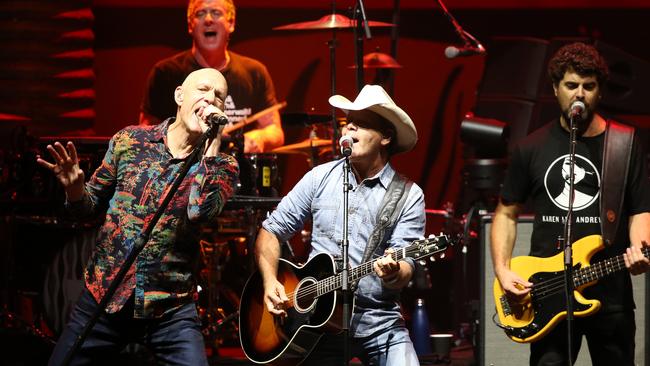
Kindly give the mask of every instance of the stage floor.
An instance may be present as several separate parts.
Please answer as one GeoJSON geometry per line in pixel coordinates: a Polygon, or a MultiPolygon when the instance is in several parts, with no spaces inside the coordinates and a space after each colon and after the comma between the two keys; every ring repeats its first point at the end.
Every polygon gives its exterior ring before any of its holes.
{"type": "MultiPolygon", "coordinates": [[[[441,360],[437,357],[433,356],[426,356],[420,357],[420,361],[421,365],[441,365],[464,366],[472,366],[476,364],[474,357],[473,351],[471,346],[462,345],[451,349],[449,360],[441,360]]],[[[226,366],[235,365],[256,365],[246,359],[242,349],[238,347],[223,347],[219,349],[219,357],[214,358],[210,363],[212,365],[226,366]]],[[[351,366],[359,366],[363,364],[357,359],[353,359],[350,363],[351,366]]]]}

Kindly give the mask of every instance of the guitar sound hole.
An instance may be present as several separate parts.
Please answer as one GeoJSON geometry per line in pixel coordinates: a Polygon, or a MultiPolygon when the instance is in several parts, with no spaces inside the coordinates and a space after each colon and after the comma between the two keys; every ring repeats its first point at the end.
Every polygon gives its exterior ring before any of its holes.
{"type": "Polygon", "coordinates": [[[305,313],[311,311],[314,307],[316,303],[317,291],[318,291],[316,283],[317,283],[316,279],[312,277],[307,277],[298,282],[297,289],[294,293],[294,302],[296,311],[300,313],[305,313]]]}

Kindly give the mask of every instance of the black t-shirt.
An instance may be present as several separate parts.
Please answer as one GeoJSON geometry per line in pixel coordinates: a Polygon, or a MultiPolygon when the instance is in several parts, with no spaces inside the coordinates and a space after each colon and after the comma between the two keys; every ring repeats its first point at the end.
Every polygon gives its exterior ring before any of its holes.
{"type": "MultiPolygon", "coordinates": [[[[518,143],[511,156],[511,160],[501,194],[504,203],[524,203],[530,196],[535,213],[530,255],[540,257],[549,257],[562,251],[557,245],[557,238],[563,234],[568,202],[568,171],[569,133],[561,127],[559,120],[554,120],[533,133],[518,143]]],[[[575,188],[573,236],[574,242],[588,235],[601,234],[600,221],[600,190],[602,175],[602,158],[605,133],[592,137],[579,137],[576,146],[575,188]]],[[[644,212],[650,212],[650,192],[645,164],[638,141],[634,141],[619,230],[613,245],[599,252],[592,258],[591,263],[622,254],[629,245],[628,224],[628,216],[644,212]]],[[[633,304],[630,277],[628,271],[621,271],[613,275],[602,279],[595,285],[585,290],[584,294],[588,298],[596,298],[603,302],[603,311],[613,311],[632,308],[633,304]]]]}
{"type": "MultiPolygon", "coordinates": [[[[270,76],[265,66],[258,61],[229,51],[230,61],[226,68],[222,72],[228,84],[228,95],[225,101],[225,110],[230,122],[236,122],[273,105],[277,103],[274,87],[270,76]]],[[[197,62],[189,49],[159,62],[151,69],[148,79],[141,108],[146,113],[156,117],[162,121],[169,117],[175,116],[177,108],[173,97],[175,88],[181,84],[190,72],[203,68],[197,62]]]]}

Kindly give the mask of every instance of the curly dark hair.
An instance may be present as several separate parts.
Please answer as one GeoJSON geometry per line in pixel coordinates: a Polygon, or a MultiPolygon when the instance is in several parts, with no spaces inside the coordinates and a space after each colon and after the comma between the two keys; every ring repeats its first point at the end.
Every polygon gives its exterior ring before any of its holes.
{"type": "Polygon", "coordinates": [[[548,67],[548,74],[553,84],[557,86],[564,76],[565,72],[569,71],[573,71],[582,76],[590,76],[595,75],[600,86],[602,87],[609,77],[609,70],[605,60],[594,47],[580,42],[576,42],[561,47],[554,55],[549,62],[548,67]]]}

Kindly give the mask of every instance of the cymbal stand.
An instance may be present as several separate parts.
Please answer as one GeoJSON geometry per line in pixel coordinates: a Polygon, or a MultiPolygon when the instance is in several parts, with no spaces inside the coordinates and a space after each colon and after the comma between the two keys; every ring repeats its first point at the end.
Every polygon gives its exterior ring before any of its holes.
{"type": "MultiPolygon", "coordinates": [[[[392,22],[393,26],[391,30],[391,46],[390,53],[393,58],[397,60],[397,50],[399,35],[399,29],[400,7],[400,0],[394,0],[393,12],[392,17],[392,22]]],[[[391,70],[387,73],[389,74],[387,82],[388,91],[391,96],[393,95],[394,89],[395,74],[393,70],[391,70]]]]}
{"type": "Polygon", "coordinates": [[[372,37],[368,24],[364,6],[363,4],[363,0],[358,0],[355,7],[353,18],[355,22],[354,30],[355,46],[355,54],[356,76],[357,92],[360,92],[365,82],[364,80],[363,57],[363,38],[364,32],[367,39],[371,39],[372,37]]]}
{"type": "MultiPolygon", "coordinates": [[[[329,48],[330,64],[330,81],[331,91],[330,95],[332,96],[336,94],[336,49],[337,45],[336,31],[336,27],[332,27],[332,36],[331,40],[327,43],[329,48]]],[[[333,152],[337,151],[337,144],[339,137],[339,133],[337,121],[336,116],[336,109],[331,105],[332,141],[332,150],[333,152]]],[[[336,14],[336,0],[332,0],[332,12],[333,18],[336,14]]]]}
{"type": "Polygon", "coordinates": [[[229,246],[231,241],[221,242],[210,242],[205,240],[201,240],[200,245],[201,255],[203,259],[205,278],[207,285],[205,290],[206,300],[206,308],[201,310],[201,316],[204,322],[202,331],[209,346],[215,349],[223,342],[225,335],[222,329],[226,324],[232,323],[234,327],[232,334],[236,334],[238,330],[236,321],[238,314],[237,310],[228,315],[221,306],[222,295],[226,300],[230,302],[235,309],[239,308],[239,296],[229,287],[223,282],[222,275],[226,264],[231,256],[229,246]]]}
{"type": "Polygon", "coordinates": [[[310,169],[313,168],[319,164],[319,148],[313,145],[313,140],[318,139],[317,130],[316,126],[312,124],[309,136],[310,144],[308,162],[310,169]]]}

